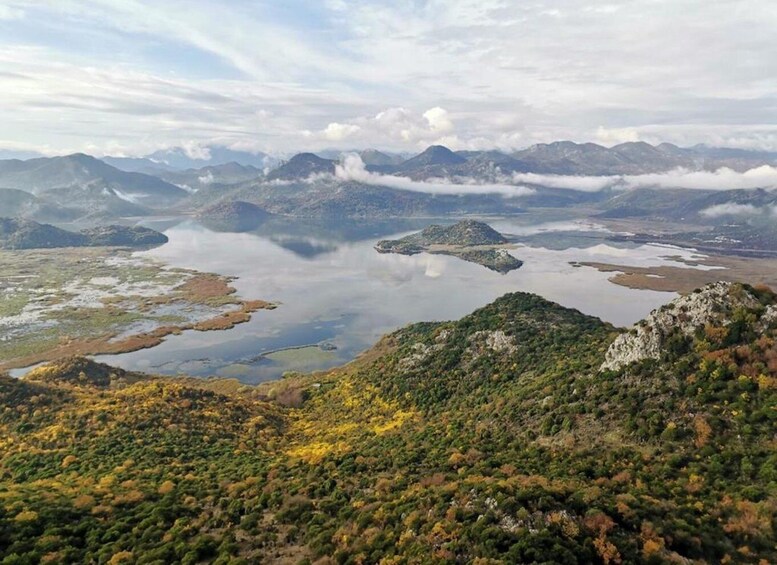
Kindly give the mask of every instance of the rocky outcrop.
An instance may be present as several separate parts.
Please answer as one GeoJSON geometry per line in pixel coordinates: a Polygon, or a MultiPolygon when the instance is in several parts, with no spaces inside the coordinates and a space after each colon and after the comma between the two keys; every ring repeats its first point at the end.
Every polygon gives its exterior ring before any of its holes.
{"type": "Polygon", "coordinates": [[[654,311],[645,319],[636,325],[628,332],[618,336],[607,351],[605,361],[601,366],[601,370],[617,370],[632,363],[648,359],[660,359],[669,338],[677,332],[690,337],[699,329],[708,325],[727,326],[731,321],[731,313],[740,308],[755,309],[760,307],[760,303],[756,295],[747,287],[736,283],[718,282],[706,286],[688,295],[681,297],[654,311]]]}

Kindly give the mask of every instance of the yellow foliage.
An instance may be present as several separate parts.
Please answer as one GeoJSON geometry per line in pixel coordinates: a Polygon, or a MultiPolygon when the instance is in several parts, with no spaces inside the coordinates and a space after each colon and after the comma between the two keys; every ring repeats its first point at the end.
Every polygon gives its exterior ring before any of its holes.
{"type": "Polygon", "coordinates": [[[697,447],[702,447],[706,445],[712,433],[712,429],[705,419],[701,416],[695,417],[695,419],[693,424],[696,436],[694,442],[697,447]]]}
{"type": "Polygon", "coordinates": [[[162,495],[167,494],[171,492],[175,489],[175,483],[169,480],[165,480],[160,486],[157,492],[162,495]]]}
{"type": "Polygon", "coordinates": [[[79,459],[75,456],[73,455],[69,455],[62,459],[61,466],[62,468],[66,468],[79,459]]]}
{"type": "Polygon", "coordinates": [[[393,416],[377,425],[373,426],[373,432],[378,435],[380,435],[401,426],[410,419],[413,418],[414,414],[408,411],[398,410],[393,416]]]}
{"type": "Polygon", "coordinates": [[[125,504],[135,504],[142,501],[145,497],[144,493],[138,490],[131,490],[126,493],[119,495],[114,498],[114,504],[120,505],[125,504]]]}
{"type": "Polygon", "coordinates": [[[95,498],[89,495],[84,494],[77,497],[73,502],[73,506],[78,509],[84,509],[93,507],[95,504],[95,498]]]}
{"type": "Polygon", "coordinates": [[[622,562],[621,556],[615,545],[606,539],[606,537],[602,532],[594,541],[594,546],[605,565],[607,565],[611,563],[618,564],[622,562]]]}
{"type": "Polygon", "coordinates": [[[330,453],[341,453],[348,450],[348,445],[343,442],[334,443],[322,442],[313,442],[313,443],[297,446],[287,451],[288,456],[299,458],[310,464],[314,464],[318,463],[330,453]]]}
{"type": "Polygon", "coordinates": [[[107,516],[113,513],[113,509],[111,506],[105,505],[97,505],[92,508],[91,513],[95,515],[107,516]]]}
{"type": "Polygon", "coordinates": [[[28,510],[19,512],[14,519],[17,522],[22,523],[36,521],[38,518],[38,513],[34,511],[28,510]]]}
{"type": "Polygon", "coordinates": [[[777,389],[777,378],[768,376],[764,374],[760,374],[757,378],[757,382],[759,390],[772,390],[777,389]]]}
{"type": "Polygon", "coordinates": [[[132,552],[128,551],[122,551],[113,555],[108,562],[109,565],[117,565],[121,563],[125,563],[132,560],[133,556],[132,552]]]}

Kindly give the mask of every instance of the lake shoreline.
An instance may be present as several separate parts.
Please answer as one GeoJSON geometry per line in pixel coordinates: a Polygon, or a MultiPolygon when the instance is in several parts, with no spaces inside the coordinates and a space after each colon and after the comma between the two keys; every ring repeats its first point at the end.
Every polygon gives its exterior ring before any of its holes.
{"type": "Polygon", "coordinates": [[[5,251],[0,254],[0,270],[8,282],[2,289],[0,323],[8,332],[1,344],[0,372],[31,367],[41,363],[77,355],[116,355],[157,347],[168,337],[190,331],[204,332],[228,330],[249,321],[255,312],[277,308],[276,304],[262,300],[247,300],[237,296],[232,277],[186,269],[177,269],[156,261],[139,260],[125,248],[66,248],[57,250],[5,251]],[[43,263],[59,272],[58,286],[25,276],[31,265],[43,263]],[[53,333],[60,329],[63,333],[54,340],[48,340],[46,332],[53,333]],[[44,329],[36,340],[35,324],[44,329]]]}

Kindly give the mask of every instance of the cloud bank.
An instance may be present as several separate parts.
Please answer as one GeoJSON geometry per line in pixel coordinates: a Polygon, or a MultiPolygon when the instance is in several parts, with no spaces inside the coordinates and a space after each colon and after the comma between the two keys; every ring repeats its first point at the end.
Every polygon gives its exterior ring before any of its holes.
{"type": "Polygon", "coordinates": [[[705,209],[700,212],[700,215],[711,218],[719,218],[725,216],[750,216],[762,214],[763,210],[753,205],[749,204],[723,203],[723,204],[715,205],[705,209]]]}
{"type": "Polygon", "coordinates": [[[767,165],[740,172],[725,167],[714,171],[691,171],[684,169],[677,169],[664,173],[638,175],[582,176],[549,175],[529,173],[514,173],[511,178],[513,182],[532,184],[556,188],[575,190],[585,192],[597,192],[607,188],[624,190],[640,188],[656,188],[671,189],[675,188],[705,190],[755,189],[777,189],[777,168],[767,165]]]}
{"type": "Polygon", "coordinates": [[[147,145],[175,146],[186,140],[225,145],[252,143],[265,152],[378,147],[405,152],[436,142],[462,149],[513,149],[561,139],[614,143],[638,140],[776,150],[774,31],[777,21],[773,0],[748,0],[746,9],[732,9],[732,1],[674,0],[671,9],[658,9],[656,0],[633,0],[626,2],[481,0],[371,1],[346,0],[267,2],[247,0],[167,0],[1,0],[0,22],[10,30],[0,40],[0,147],[25,144],[39,150],[107,152],[118,149],[139,156],[147,145]]]}
{"type": "Polygon", "coordinates": [[[342,162],[336,166],[335,176],[338,180],[347,181],[352,181],[375,186],[381,186],[408,191],[439,195],[498,194],[507,197],[518,197],[533,194],[534,190],[528,187],[505,184],[481,184],[473,182],[455,183],[442,179],[436,179],[428,181],[416,181],[403,177],[388,175],[377,174],[367,171],[362,159],[357,154],[350,154],[345,156],[342,162]]]}
{"type": "Polygon", "coordinates": [[[711,218],[719,218],[727,216],[744,217],[751,217],[767,215],[777,217],[777,206],[767,206],[759,207],[749,204],[724,203],[724,204],[715,205],[700,211],[700,215],[711,218]]]}

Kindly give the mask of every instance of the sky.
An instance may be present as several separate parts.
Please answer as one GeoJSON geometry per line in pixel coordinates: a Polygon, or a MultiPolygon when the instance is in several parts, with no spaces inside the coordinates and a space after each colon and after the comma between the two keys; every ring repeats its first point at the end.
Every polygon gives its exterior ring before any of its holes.
{"type": "Polygon", "coordinates": [[[278,155],[303,150],[377,148],[411,153],[436,143],[456,149],[517,149],[554,140],[592,141],[606,145],[635,140],[777,150],[777,3],[772,0],[631,0],[600,2],[581,0],[154,0],[0,0],[0,150],[31,151],[54,154],[82,151],[98,155],[138,156],[178,145],[194,156],[209,144],[278,155]]]}

